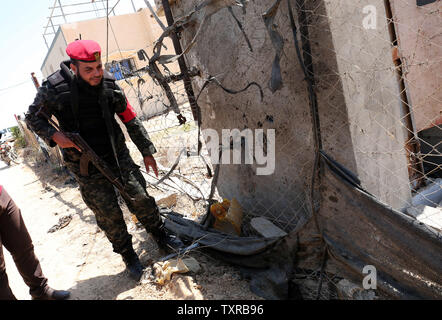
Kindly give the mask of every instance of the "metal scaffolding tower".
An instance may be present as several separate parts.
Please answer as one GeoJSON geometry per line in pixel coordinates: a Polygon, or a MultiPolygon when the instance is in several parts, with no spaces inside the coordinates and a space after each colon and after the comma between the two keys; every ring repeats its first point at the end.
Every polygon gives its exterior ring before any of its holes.
{"type": "MultiPolygon", "coordinates": [[[[47,23],[44,27],[43,37],[48,50],[53,38],[57,32],[58,27],[63,24],[77,22],[83,20],[95,18],[102,18],[107,16],[107,10],[109,11],[109,15],[115,15],[115,9],[121,0],[94,0],[84,1],[54,0],[53,6],[49,7],[50,13],[49,17],[47,17],[47,23]]],[[[136,9],[133,0],[129,0],[131,1],[134,12],[136,12],[136,9]]]]}

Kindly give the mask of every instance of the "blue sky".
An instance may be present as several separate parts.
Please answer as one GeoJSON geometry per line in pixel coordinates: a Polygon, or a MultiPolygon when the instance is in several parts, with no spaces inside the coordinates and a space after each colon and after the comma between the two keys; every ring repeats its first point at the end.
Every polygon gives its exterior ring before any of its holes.
{"type": "MultiPolygon", "coordinates": [[[[1,72],[0,83],[0,129],[16,125],[14,114],[20,114],[27,111],[35,96],[36,90],[31,79],[31,72],[35,72],[40,84],[42,80],[40,69],[47,52],[47,48],[42,35],[50,13],[49,7],[53,6],[55,0],[22,0],[18,1],[2,1],[0,13],[0,50],[1,54],[0,67],[1,72]]],[[[109,8],[118,3],[115,9],[116,14],[121,14],[133,12],[131,0],[109,0],[109,8]]],[[[68,16],[68,22],[76,21],[94,18],[94,15],[68,16]]],[[[63,5],[68,4],[90,2],[90,0],[61,0],[63,5]]],[[[143,0],[133,0],[136,9],[147,7],[143,0]]],[[[66,9],[65,13],[72,12],[72,7],[66,9]]],[[[93,8],[85,6],[81,11],[93,8]]],[[[63,22],[62,18],[58,18],[57,22],[63,22]]],[[[97,4],[98,8],[102,8],[102,4],[97,4]]]]}

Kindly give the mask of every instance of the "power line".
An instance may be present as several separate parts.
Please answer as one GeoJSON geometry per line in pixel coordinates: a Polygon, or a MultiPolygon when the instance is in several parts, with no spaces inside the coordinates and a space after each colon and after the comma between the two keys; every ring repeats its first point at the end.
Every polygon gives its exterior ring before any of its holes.
{"type": "Polygon", "coordinates": [[[21,82],[8,87],[2,88],[0,88],[0,92],[3,91],[4,91],[15,88],[16,87],[17,87],[29,82],[29,80],[27,80],[22,82],[21,82]]]}
{"type": "MultiPolygon", "coordinates": [[[[121,0],[118,0],[111,10],[109,11],[107,11],[107,16],[108,16],[113,12],[115,8],[119,3],[121,0]]],[[[115,15],[115,12],[114,13],[115,15]]]]}

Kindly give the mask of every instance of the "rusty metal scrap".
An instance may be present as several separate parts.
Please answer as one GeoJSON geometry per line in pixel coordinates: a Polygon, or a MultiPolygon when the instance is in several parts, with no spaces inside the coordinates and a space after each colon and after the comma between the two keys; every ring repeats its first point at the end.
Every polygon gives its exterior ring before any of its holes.
{"type": "MultiPolygon", "coordinates": [[[[206,23],[209,17],[224,8],[229,8],[230,11],[233,5],[238,5],[244,8],[247,0],[240,1],[230,0],[205,0],[191,11],[182,17],[175,20],[171,17],[168,27],[161,26],[164,31],[154,44],[153,55],[150,59],[145,52],[140,51],[148,60],[149,66],[144,68],[154,80],[157,83],[163,88],[170,102],[170,108],[179,114],[178,106],[174,97],[167,83],[171,81],[175,81],[179,79],[184,79],[186,90],[187,91],[186,81],[189,76],[199,75],[199,71],[188,70],[182,61],[183,56],[192,48],[206,23]],[[177,51],[177,46],[179,43],[176,38],[176,32],[190,25],[199,22],[199,27],[194,37],[184,50],[181,50],[181,46],[177,51]],[[167,68],[165,65],[176,61],[180,62],[181,75],[173,75],[169,77],[164,77],[158,67],[157,63],[167,68]],[[161,55],[162,48],[164,47],[163,42],[166,37],[169,37],[173,40],[176,51],[176,55],[161,55]],[[201,10],[202,14],[198,14],[201,10]]],[[[192,92],[188,92],[189,98],[195,118],[200,124],[200,112],[195,104],[192,92]]],[[[251,45],[244,31],[240,22],[233,15],[245,37],[248,44],[251,50],[251,45]]]]}
{"type": "Polygon", "coordinates": [[[148,66],[145,67],[137,71],[146,71],[150,76],[164,91],[171,105],[165,107],[172,109],[176,114],[180,114],[180,110],[179,110],[177,101],[168,83],[168,82],[159,69],[156,63],[153,59],[150,59],[144,50],[139,50],[140,57],[143,56],[148,60],[148,66]]]}

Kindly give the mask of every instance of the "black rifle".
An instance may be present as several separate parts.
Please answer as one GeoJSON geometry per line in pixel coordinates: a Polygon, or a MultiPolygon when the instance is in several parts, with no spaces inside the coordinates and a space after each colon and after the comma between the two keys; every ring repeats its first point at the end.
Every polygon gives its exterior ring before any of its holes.
{"type": "Polygon", "coordinates": [[[41,115],[47,119],[52,126],[59,132],[65,136],[69,139],[78,147],[79,147],[82,153],[80,160],[80,173],[83,177],[88,175],[88,168],[90,161],[118,190],[123,197],[127,200],[133,201],[136,199],[133,198],[125,191],[124,186],[118,177],[110,170],[105,161],[100,158],[92,149],[82,137],[77,133],[64,132],[57,124],[55,121],[53,121],[41,108],[35,115],[41,115]]]}

